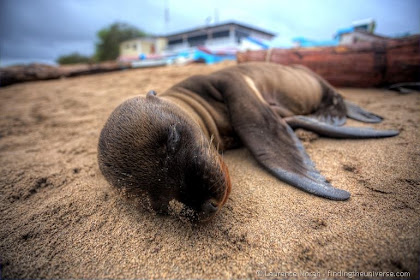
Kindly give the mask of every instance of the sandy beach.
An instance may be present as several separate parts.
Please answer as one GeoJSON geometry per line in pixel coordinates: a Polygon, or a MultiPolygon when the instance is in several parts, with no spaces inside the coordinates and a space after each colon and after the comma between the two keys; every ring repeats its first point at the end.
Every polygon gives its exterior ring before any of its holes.
{"type": "Polygon", "coordinates": [[[339,140],[320,137],[304,131],[298,132],[310,156],[323,175],[336,187],[349,191],[353,196],[346,202],[331,201],[310,195],[276,179],[260,167],[245,148],[227,151],[224,155],[232,181],[232,192],[224,208],[209,224],[194,225],[174,215],[163,217],[155,214],[122,195],[106,182],[98,168],[96,147],[101,128],[114,108],[129,97],[144,95],[151,89],[161,92],[190,75],[211,73],[234,62],[209,66],[201,64],[132,70],[72,78],[17,84],[0,89],[0,244],[1,278],[20,279],[213,279],[322,278],[347,279],[343,273],[409,272],[412,279],[419,278],[420,232],[420,96],[418,92],[402,94],[382,89],[343,88],[339,90],[347,99],[386,118],[381,124],[369,125],[349,120],[347,125],[370,126],[380,129],[399,129],[402,133],[394,138],[362,140],[339,140]]]}

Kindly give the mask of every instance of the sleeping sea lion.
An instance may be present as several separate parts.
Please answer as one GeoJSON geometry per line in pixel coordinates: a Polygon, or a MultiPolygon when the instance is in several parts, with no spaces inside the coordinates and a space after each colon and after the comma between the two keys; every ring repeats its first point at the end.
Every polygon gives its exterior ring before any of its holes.
{"type": "Polygon", "coordinates": [[[334,200],[347,200],[350,196],[349,192],[332,187],[317,170],[294,133],[293,128],[302,128],[326,136],[338,138],[370,138],[395,136],[400,132],[392,130],[376,130],[369,128],[343,127],[347,117],[361,121],[375,123],[380,122],[382,118],[347,101],[324,79],[303,66],[285,66],[267,63],[247,63],[227,68],[208,75],[197,75],[180,82],[161,94],[150,91],[146,96],[129,99],[116,108],[107,121],[101,132],[98,147],[98,159],[100,170],[112,185],[130,190],[134,193],[144,191],[149,195],[153,209],[161,213],[167,213],[169,200],[175,199],[181,202],[189,209],[193,210],[199,220],[209,220],[226,203],[231,187],[228,170],[219,152],[242,145],[246,146],[258,162],[280,180],[312,194],[334,200]]]}

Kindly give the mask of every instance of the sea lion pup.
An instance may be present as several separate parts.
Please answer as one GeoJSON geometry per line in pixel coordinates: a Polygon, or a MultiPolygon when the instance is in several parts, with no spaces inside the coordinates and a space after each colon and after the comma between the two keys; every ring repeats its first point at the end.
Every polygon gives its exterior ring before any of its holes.
{"type": "Polygon", "coordinates": [[[292,128],[304,128],[325,136],[340,138],[370,138],[395,136],[399,131],[389,130],[378,131],[370,128],[342,127],[347,117],[366,122],[379,123],[382,118],[344,100],[338,92],[322,78],[303,66],[285,66],[267,63],[248,63],[226,68],[206,76],[200,75],[193,76],[175,85],[160,95],[151,90],[146,96],[129,99],[116,108],[107,121],[100,135],[98,149],[98,160],[101,171],[111,184],[134,192],[146,191],[150,197],[152,208],[161,213],[167,213],[169,200],[176,199],[196,213],[199,220],[208,220],[225,204],[231,189],[228,171],[218,151],[223,151],[243,144],[249,149],[257,161],[280,180],[315,195],[334,200],[347,200],[351,195],[346,191],[334,188],[315,168],[292,128]]]}

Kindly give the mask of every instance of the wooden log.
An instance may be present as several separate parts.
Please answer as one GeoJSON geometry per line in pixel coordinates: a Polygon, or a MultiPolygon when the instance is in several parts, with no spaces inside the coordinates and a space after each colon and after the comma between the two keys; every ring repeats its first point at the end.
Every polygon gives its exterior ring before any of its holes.
{"type": "Polygon", "coordinates": [[[366,42],[350,45],[333,47],[309,48],[275,49],[243,52],[237,54],[237,59],[238,63],[250,61],[265,61],[288,65],[295,64],[301,64],[306,66],[325,78],[331,83],[336,86],[371,87],[404,82],[416,82],[420,81],[420,35],[399,39],[391,39],[386,41],[376,42],[366,42]]]}
{"type": "Polygon", "coordinates": [[[96,64],[81,64],[61,66],[54,66],[39,64],[35,64],[15,66],[0,68],[0,86],[5,86],[17,83],[30,81],[56,79],[63,77],[70,77],[89,74],[93,74],[119,70],[128,68],[131,66],[127,63],[124,64],[110,61],[96,64]]]}

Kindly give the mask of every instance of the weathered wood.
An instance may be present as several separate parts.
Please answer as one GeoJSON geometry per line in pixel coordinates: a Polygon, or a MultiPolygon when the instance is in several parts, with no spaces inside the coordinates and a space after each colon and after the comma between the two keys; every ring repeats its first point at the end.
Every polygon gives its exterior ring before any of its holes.
{"type": "Polygon", "coordinates": [[[333,47],[311,48],[276,49],[242,52],[237,54],[237,59],[238,63],[250,61],[265,61],[288,65],[293,64],[301,64],[308,67],[326,79],[335,86],[368,87],[381,86],[389,84],[405,82],[415,82],[420,81],[420,35],[416,35],[400,39],[392,39],[383,42],[363,43],[359,43],[351,45],[333,47]]]}
{"type": "Polygon", "coordinates": [[[31,81],[55,79],[65,77],[70,77],[89,74],[93,74],[119,70],[128,68],[131,65],[111,61],[95,64],[81,64],[62,66],[53,66],[41,64],[36,64],[13,66],[2,68],[0,68],[0,86],[5,86],[17,83],[31,81]]]}

